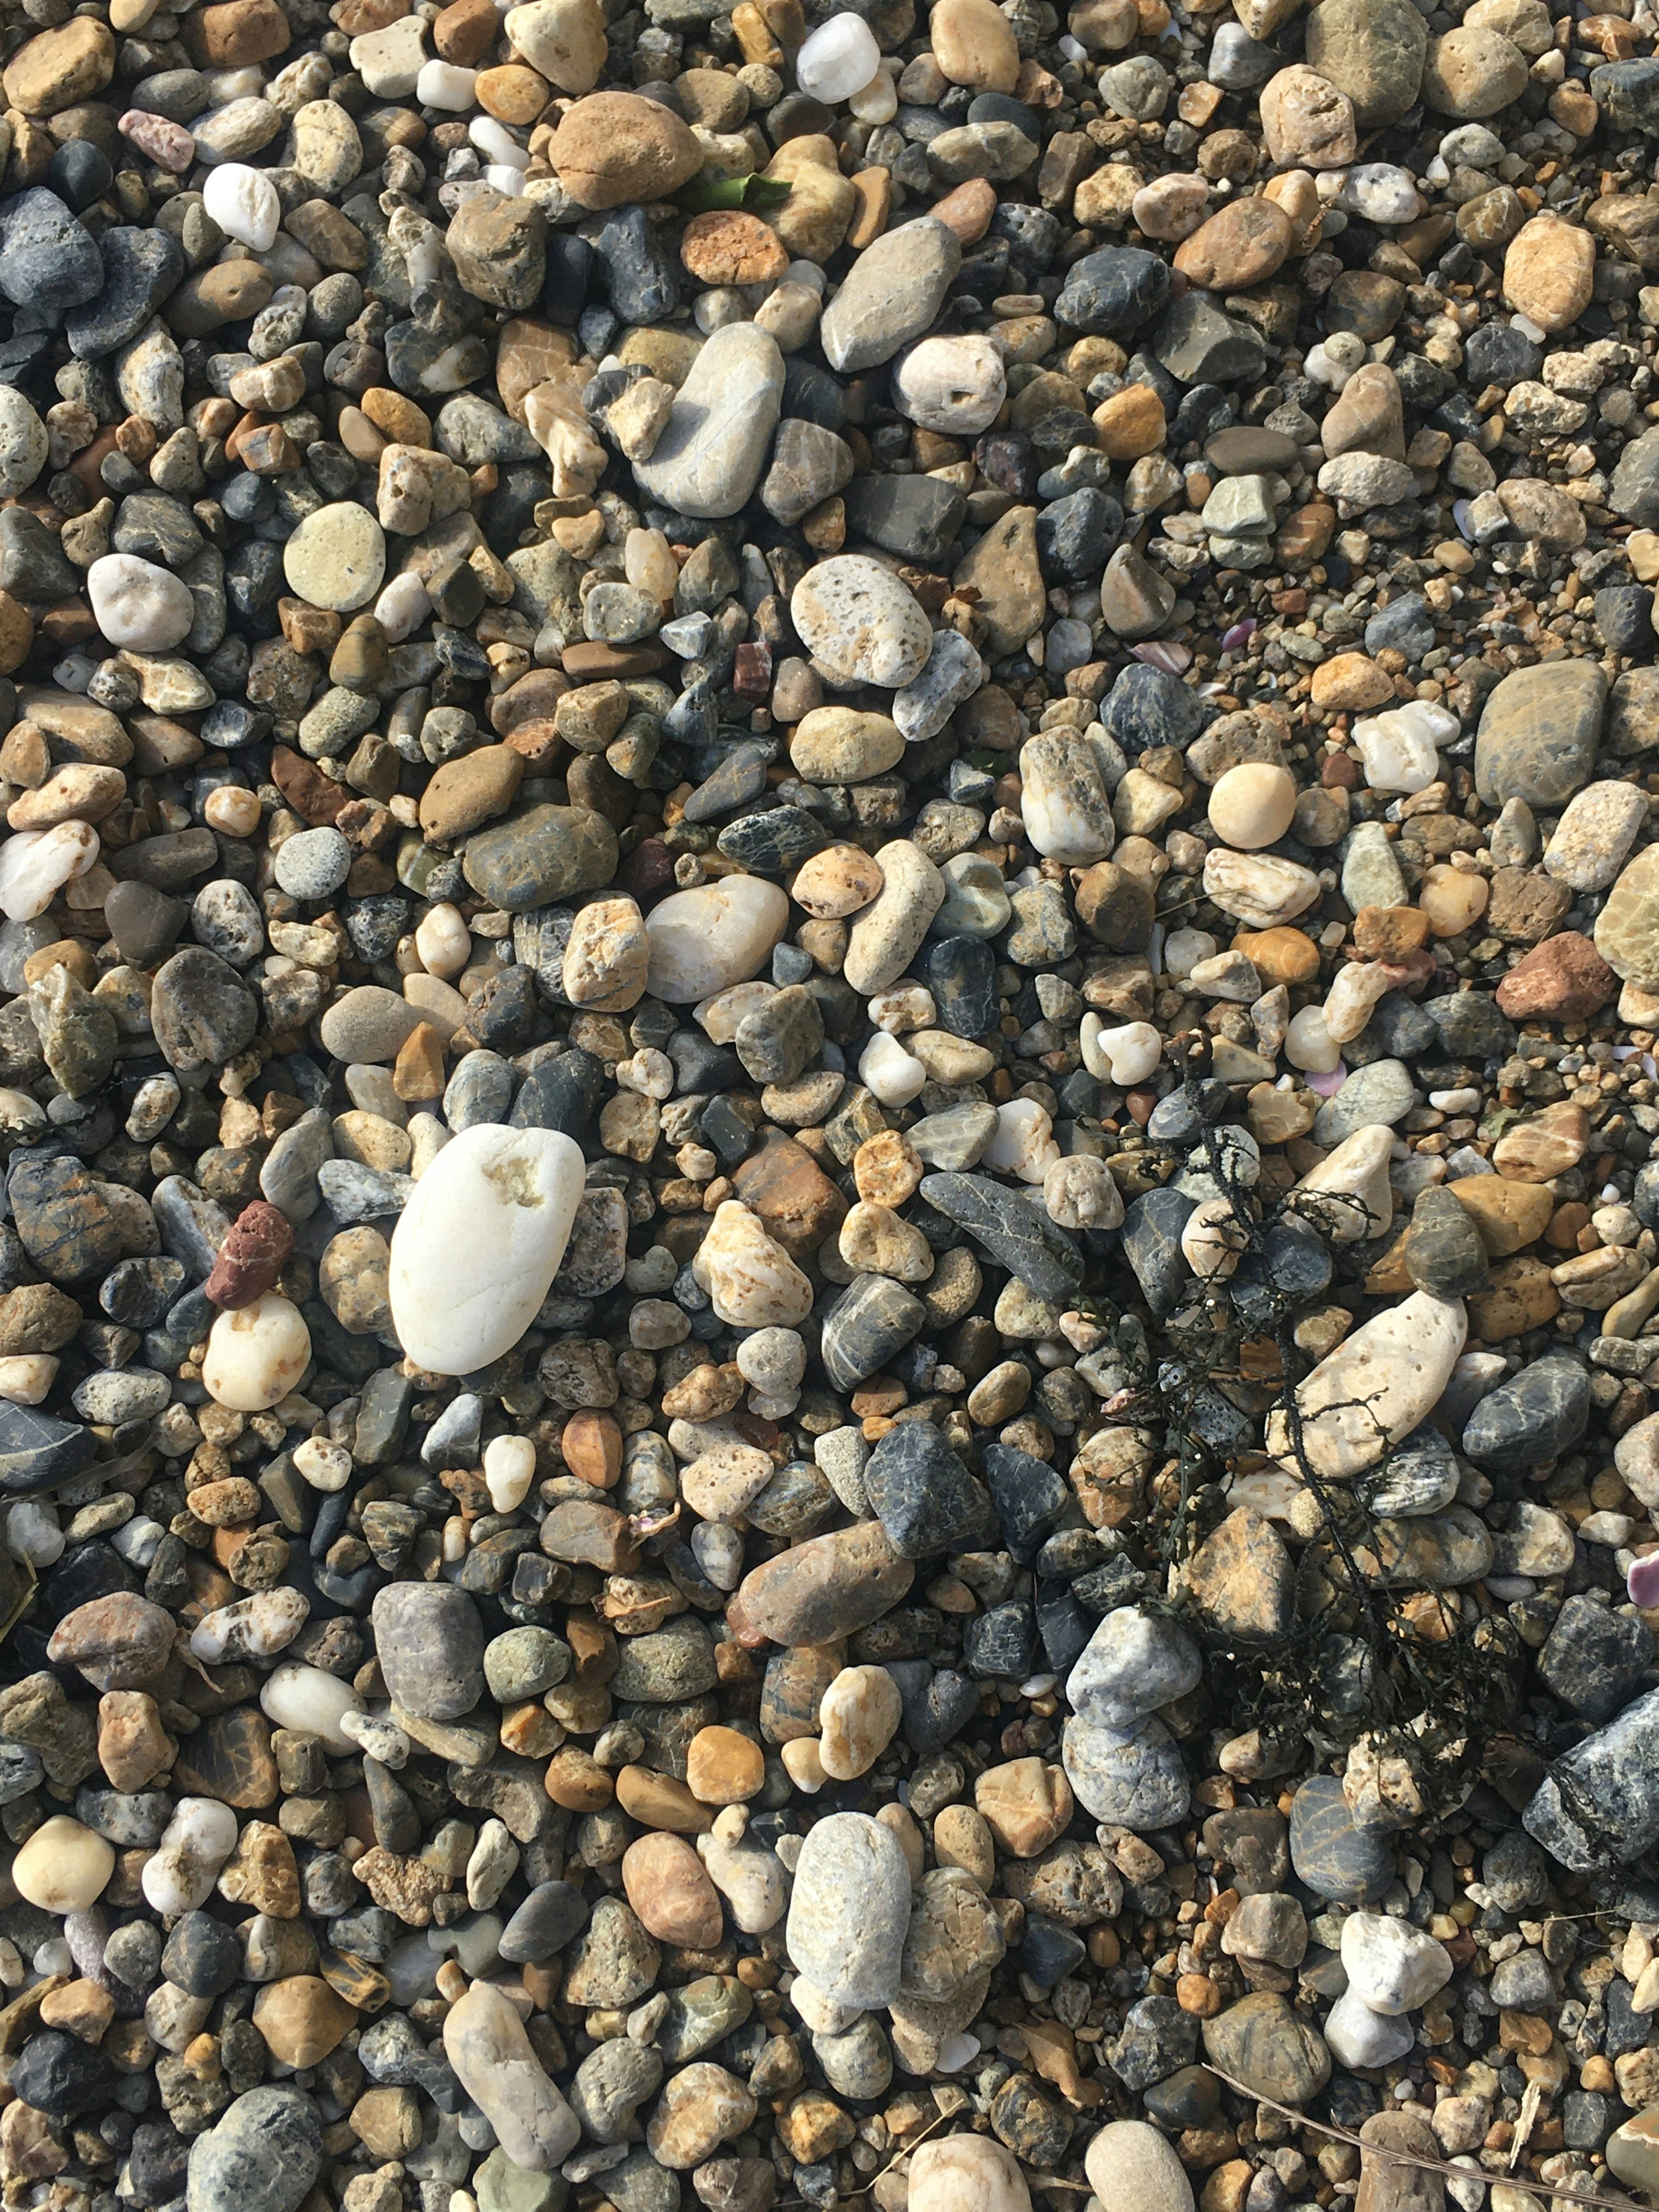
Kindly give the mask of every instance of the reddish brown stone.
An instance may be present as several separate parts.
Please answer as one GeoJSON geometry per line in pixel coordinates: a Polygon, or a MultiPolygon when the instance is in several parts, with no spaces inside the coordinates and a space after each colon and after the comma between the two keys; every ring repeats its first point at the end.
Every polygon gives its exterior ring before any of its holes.
{"type": "Polygon", "coordinates": [[[571,1564],[597,1566],[606,1574],[624,1571],[635,1562],[637,1548],[628,1516],[603,1504],[580,1499],[564,1499],[555,1504],[541,1523],[540,1547],[546,1555],[571,1564]]]}
{"type": "Polygon", "coordinates": [[[271,1289],[294,1248],[292,1224],[276,1207],[260,1199],[247,1205],[232,1226],[204,1286],[206,1297],[223,1310],[237,1310],[249,1305],[271,1289]]]}
{"type": "Polygon", "coordinates": [[[241,1707],[215,1718],[182,1741],[173,1771],[175,1790],[180,1794],[216,1798],[238,1810],[262,1810],[275,1803],[279,1794],[276,1763],[270,1747],[270,1725],[263,1714],[250,1707],[241,1707]]]}
{"type": "Polygon", "coordinates": [[[340,811],[354,796],[349,787],[328,779],[314,764],[290,748],[277,745],[272,751],[272,779],[294,811],[312,826],[332,826],[340,811]]]}
{"type": "Polygon", "coordinates": [[[769,1640],[785,1644],[823,1645],[855,1632],[883,1616],[907,1594],[915,1578],[914,1563],[894,1552],[878,1522],[866,1522],[797,1544],[746,1575],[728,1608],[728,1626],[740,1642],[754,1647],[769,1640]]]}
{"type": "Polygon", "coordinates": [[[1618,997],[1620,980],[1588,938],[1576,932],[1566,932],[1547,939],[1522,958],[1498,987],[1495,995],[1498,1008],[1510,1019],[1541,1018],[1565,1022],[1584,1021],[1618,997]]]}
{"type": "Polygon", "coordinates": [[[558,699],[572,689],[569,678],[556,670],[536,668],[491,701],[489,710],[490,724],[497,734],[505,736],[524,722],[553,718],[558,699]]]}
{"type": "Polygon", "coordinates": [[[452,0],[433,23],[434,46],[441,58],[460,65],[477,66],[489,54],[500,35],[501,19],[493,0],[452,0]]]}
{"type": "Polygon", "coordinates": [[[1507,943],[1531,945],[1547,940],[1563,921],[1573,899],[1571,888],[1540,869],[1510,867],[1497,870],[1492,878],[1490,902],[1484,924],[1488,931],[1507,943]]]}
{"type": "Polygon", "coordinates": [[[761,1148],[738,1168],[732,1178],[735,1194],[760,1217],[769,1234],[794,1258],[814,1252],[846,1218],[847,1201],[805,1147],[777,1129],[764,1131],[761,1148]]]}
{"type": "Polygon", "coordinates": [[[287,17],[276,0],[223,0],[223,4],[207,6],[188,19],[185,36],[198,66],[234,69],[269,60],[285,52],[292,41],[287,17]]]}
{"type": "Polygon", "coordinates": [[[644,838],[635,850],[623,858],[617,872],[615,889],[633,897],[644,908],[674,888],[675,854],[660,838],[644,838]]]}
{"type": "Polygon", "coordinates": [[[173,1628],[172,1619],[164,1608],[134,1593],[117,1591],[76,1607],[59,1621],[47,1645],[47,1656],[53,1665],[73,1665],[100,1692],[142,1689],[156,1679],[172,1655],[173,1628]]]}

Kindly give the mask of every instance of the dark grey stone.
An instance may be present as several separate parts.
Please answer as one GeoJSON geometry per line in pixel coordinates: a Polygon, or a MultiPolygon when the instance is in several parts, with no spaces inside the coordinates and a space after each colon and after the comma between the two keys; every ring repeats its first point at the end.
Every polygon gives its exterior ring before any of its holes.
{"type": "Polygon", "coordinates": [[[1294,1795],[1290,1818],[1290,1851],[1296,1875],[1312,1889],[1333,1902],[1353,1905],[1374,1903],[1382,1898],[1395,1880],[1395,1852],[1387,1837],[1356,1829],[1344,1798],[1340,1777],[1317,1773],[1304,1782],[1294,1795]]]}
{"type": "Polygon", "coordinates": [[[1564,1349],[1548,1352],[1494,1389],[1476,1406],[1463,1431],[1463,1452],[1482,1465],[1535,1467],[1540,1462],[1555,1459],[1577,1442],[1588,1427],[1590,1401],[1589,1371],[1577,1356],[1564,1349]]]}

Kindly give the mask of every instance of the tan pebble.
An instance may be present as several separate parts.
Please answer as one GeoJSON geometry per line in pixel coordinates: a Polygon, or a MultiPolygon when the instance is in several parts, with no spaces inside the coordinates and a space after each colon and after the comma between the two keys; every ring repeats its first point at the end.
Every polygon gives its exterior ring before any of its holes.
{"type": "Polygon", "coordinates": [[[761,1747],[735,1729],[715,1725],[699,1729],[687,1750],[687,1785],[700,1803],[723,1807],[744,1802],[757,1792],[764,1782],[765,1761],[761,1747]]]}
{"type": "Polygon", "coordinates": [[[1587,231],[1555,216],[1540,213],[1527,222],[1509,245],[1504,258],[1504,296],[1508,304],[1550,335],[1566,330],[1589,303],[1595,264],[1595,242],[1587,231]]]}
{"type": "Polygon", "coordinates": [[[1227,770],[1212,787],[1208,805],[1209,824],[1227,845],[1239,850],[1255,850],[1269,846],[1285,836],[1291,824],[1297,796],[1296,782],[1287,769],[1272,763],[1245,763],[1227,770]]]}
{"type": "Polygon", "coordinates": [[[850,1780],[869,1771],[896,1733],[902,1714],[898,1688],[884,1668],[866,1665],[843,1669],[829,1686],[821,1702],[819,1756],[826,1774],[836,1780],[850,1780]]]}
{"type": "Polygon", "coordinates": [[[1131,460],[1160,451],[1165,441],[1167,428],[1164,409],[1159,396],[1148,386],[1135,384],[1109,396],[1095,411],[1091,418],[1099,434],[1100,449],[1113,459],[1131,460]]]}
{"type": "Polygon", "coordinates": [[[977,1778],[975,1787],[975,1804],[1001,1846],[1018,1857],[1033,1857],[1063,1832],[1072,1816],[1073,1803],[1072,1790],[1060,1767],[1031,1755],[988,1770],[977,1778]]]}
{"type": "Polygon", "coordinates": [[[992,0],[935,0],[928,22],[929,42],[939,70],[951,83],[1000,94],[1012,94],[1018,78],[1020,61],[1013,25],[992,0]]]}
{"type": "Polygon", "coordinates": [[[720,1942],[724,1924],[720,1898],[694,1847],[678,1835],[659,1832],[636,1838],[622,1856],[621,1870],[626,1899],[647,1934],[659,1942],[690,1948],[709,1948],[720,1942]]]}

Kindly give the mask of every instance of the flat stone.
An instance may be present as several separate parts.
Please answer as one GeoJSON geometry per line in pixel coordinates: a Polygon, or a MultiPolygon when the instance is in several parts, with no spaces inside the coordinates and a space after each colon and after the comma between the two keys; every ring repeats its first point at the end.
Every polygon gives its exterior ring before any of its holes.
{"type": "Polygon", "coordinates": [[[1516,797],[1534,806],[1557,809],[1589,780],[1607,696],[1607,678],[1596,663],[1565,659],[1516,672],[1504,678],[1488,696],[1479,726],[1474,763],[1478,792],[1486,805],[1497,806],[1516,797]]]}

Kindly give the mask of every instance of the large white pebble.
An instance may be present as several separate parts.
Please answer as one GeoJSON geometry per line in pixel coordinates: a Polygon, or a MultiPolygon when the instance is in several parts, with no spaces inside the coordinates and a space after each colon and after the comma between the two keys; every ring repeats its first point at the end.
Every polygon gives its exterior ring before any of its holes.
{"type": "Polygon", "coordinates": [[[884,1031],[878,1031],[866,1048],[859,1063],[859,1079],[882,1105],[895,1109],[906,1105],[921,1093],[927,1079],[925,1065],[905,1050],[898,1039],[884,1031]]]}
{"type": "Polygon", "coordinates": [[[247,1307],[221,1313],[210,1330],[202,1378],[210,1395],[223,1408],[245,1413],[262,1412],[272,1407],[296,1387],[311,1358],[309,1329],[297,1308],[276,1292],[267,1292],[247,1307]]]}
{"type": "Polygon", "coordinates": [[[1006,394],[1006,374],[1002,357],[990,339],[978,333],[927,337],[908,350],[895,366],[891,379],[894,405],[917,425],[949,434],[977,434],[989,427],[1000,410],[1006,394]]]}
{"type": "Polygon", "coordinates": [[[911,2155],[907,2212],[1030,2212],[1030,2198],[1026,2182],[1015,2159],[1005,2146],[990,2136],[960,2133],[924,2143],[911,2155]]]}
{"type": "Polygon", "coordinates": [[[110,554],[95,560],[88,571],[87,584],[92,610],[102,635],[111,645],[148,653],[165,652],[185,641],[193,623],[195,610],[192,594],[182,580],[167,569],[134,555],[110,554]]]}
{"type": "Polygon", "coordinates": [[[0,911],[11,921],[30,921],[43,914],[61,886],[88,872],[98,860],[101,846],[95,828],[76,818],[46,830],[15,830],[0,844],[0,911]]]}
{"type": "Polygon", "coordinates": [[[796,54],[795,70],[798,89],[808,97],[833,104],[849,99],[869,83],[880,64],[880,50],[875,37],[863,19],[853,13],[833,15],[805,40],[796,54]]]}
{"type": "Polygon", "coordinates": [[[235,1813],[218,1801],[198,1797],[180,1798],[155,1854],[144,1863],[140,1883],[148,1903],[158,1912],[173,1916],[196,1909],[206,1902],[218,1874],[235,1846],[238,1831],[235,1813]]]}
{"type": "Polygon", "coordinates": [[[343,1732],[341,1723],[347,1713],[360,1713],[364,1710],[362,1698],[351,1686],[322,1669],[297,1662],[283,1662],[266,1679],[260,1691],[260,1705],[266,1716],[279,1727],[319,1736],[338,1756],[349,1756],[356,1747],[352,1739],[343,1732]]]}
{"type": "Polygon", "coordinates": [[[1126,1086],[1146,1080],[1158,1066],[1161,1056],[1163,1039],[1152,1023],[1133,1022],[1108,1028],[1097,1014],[1089,1011],[1082,1017],[1080,1047],[1086,1069],[1099,1079],[1126,1086]]]}
{"type": "Polygon", "coordinates": [[[227,162],[210,169],[203,189],[204,211],[228,236],[261,253],[273,246],[281,221],[281,204],[276,187],[266,173],[242,163],[227,162]]]}
{"type": "Polygon", "coordinates": [[[60,1814],[46,1819],[19,1849],[11,1868],[12,1881],[24,1900],[41,1910],[58,1914],[84,1911],[94,1903],[110,1880],[115,1863],[114,1850],[106,1839],[72,1818],[60,1814]]]}
{"type": "Polygon", "coordinates": [[[419,104],[459,113],[474,106],[474,84],[477,73],[473,69],[434,58],[423,64],[416,81],[416,97],[419,104]]]}
{"type": "Polygon", "coordinates": [[[1356,1912],[1343,1923],[1340,1943],[1342,1962],[1348,1975],[1350,1990],[1372,2011],[1397,2016],[1421,2007],[1451,1978],[1454,1962],[1440,1941],[1402,1919],[1373,1912],[1356,1912]]]}
{"type": "Polygon", "coordinates": [[[647,991],[672,1005],[693,1002],[755,977],[781,936],[788,918],[788,900],[780,885],[754,876],[733,876],[669,896],[652,909],[645,922],[650,952],[647,991]]]}
{"type": "Polygon", "coordinates": [[[398,1221],[390,1246],[389,1295],[394,1327],[408,1358],[433,1373],[459,1376],[486,1366],[517,1343],[545,1298],[565,1252],[586,1173],[580,1149],[562,1133],[483,1124],[460,1133],[429,1164],[398,1221]]]}

